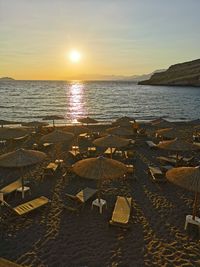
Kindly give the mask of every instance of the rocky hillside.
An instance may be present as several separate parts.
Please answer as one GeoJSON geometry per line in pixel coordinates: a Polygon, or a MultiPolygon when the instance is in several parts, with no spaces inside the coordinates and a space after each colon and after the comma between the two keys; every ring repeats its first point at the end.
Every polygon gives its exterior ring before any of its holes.
{"type": "Polygon", "coordinates": [[[197,59],[197,60],[176,64],[169,67],[166,71],[158,73],[153,74],[150,79],[143,81],[141,81],[137,84],[148,85],[168,85],[189,86],[200,86],[200,59],[197,59]]]}

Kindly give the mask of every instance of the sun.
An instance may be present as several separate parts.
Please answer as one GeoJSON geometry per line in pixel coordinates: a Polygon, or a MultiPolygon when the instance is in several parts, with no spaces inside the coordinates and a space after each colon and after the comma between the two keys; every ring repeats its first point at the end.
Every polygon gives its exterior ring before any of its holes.
{"type": "Polygon", "coordinates": [[[72,50],[69,54],[69,57],[72,63],[78,63],[80,61],[81,57],[81,56],[80,52],[76,50],[72,50]]]}

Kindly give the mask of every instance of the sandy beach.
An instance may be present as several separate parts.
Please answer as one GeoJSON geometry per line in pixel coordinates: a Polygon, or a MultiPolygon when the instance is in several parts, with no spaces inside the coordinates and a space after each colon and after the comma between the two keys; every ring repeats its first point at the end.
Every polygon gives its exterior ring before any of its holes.
{"type": "MultiPolygon", "coordinates": [[[[14,206],[42,195],[47,197],[51,200],[49,204],[24,216],[11,216],[6,223],[1,223],[0,257],[13,261],[23,266],[44,267],[48,266],[53,267],[89,267],[118,266],[122,267],[163,266],[167,267],[174,266],[200,266],[200,236],[198,230],[194,227],[188,227],[188,231],[184,231],[185,215],[191,214],[194,197],[194,193],[188,191],[168,182],[161,184],[153,183],[148,173],[148,165],[152,163],[158,164],[156,157],[170,154],[169,152],[160,150],[152,150],[146,145],[145,140],[152,140],[158,143],[154,136],[137,136],[133,137],[136,141],[132,149],[135,153],[134,166],[134,177],[103,182],[101,197],[107,201],[107,208],[100,214],[98,208],[91,209],[91,200],[77,213],[71,212],[65,208],[66,202],[66,193],[75,194],[85,187],[96,188],[96,181],[85,179],[72,174],[63,178],[61,169],[52,177],[41,179],[42,168],[55,158],[52,151],[43,163],[31,168],[31,172],[27,172],[26,177],[30,182],[31,196],[27,193],[23,201],[19,192],[5,199],[9,204],[14,206]],[[130,222],[130,228],[126,229],[109,225],[117,196],[131,196],[133,200],[130,222]]],[[[6,177],[3,182],[6,184],[19,178],[19,171],[0,168],[0,177],[6,177]]],[[[186,123],[176,123],[174,127],[180,131],[186,140],[192,141],[192,135],[191,126],[186,123]]],[[[73,163],[68,156],[66,148],[63,158],[64,164],[68,166],[73,163]]],[[[80,142],[80,149],[84,152],[86,147],[92,144],[90,140],[80,142]]],[[[199,152],[187,152],[188,156],[192,154],[198,162],[200,158],[199,152]]],[[[107,126],[90,126],[96,131],[103,131],[107,126]]],[[[147,133],[152,133],[147,124],[142,126],[147,129],[147,133]]],[[[2,206],[1,213],[6,212],[6,208],[2,206]]]]}

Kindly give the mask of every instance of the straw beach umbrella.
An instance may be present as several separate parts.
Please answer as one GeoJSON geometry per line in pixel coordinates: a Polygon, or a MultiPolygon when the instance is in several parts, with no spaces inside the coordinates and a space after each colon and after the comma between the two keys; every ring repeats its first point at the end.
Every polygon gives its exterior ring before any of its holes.
{"type": "Polygon", "coordinates": [[[40,138],[40,141],[44,143],[46,142],[49,143],[62,143],[72,141],[73,137],[74,139],[74,134],[64,131],[56,130],[54,130],[54,131],[40,138]]]}
{"type": "Polygon", "coordinates": [[[170,150],[175,151],[191,151],[200,149],[200,147],[197,146],[191,143],[181,140],[180,140],[176,138],[177,139],[172,140],[159,142],[159,144],[157,146],[158,148],[170,150]]]}
{"type": "Polygon", "coordinates": [[[199,197],[200,191],[200,168],[199,166],[197,167],[184,167],[174,168],[168,171],[167,170],[166,176],[169,181],[190,191],[196,192],[195,193],[195,198],[193,208],[193,220],[195,220],[195,218],[197,211],[199,197]]]}
{"type": "Polygon", "coordinates": [[[12,121],[4,120],[0,120],[0,124],[3,129],[4,125],[10,125],[19,124],[19,122],[12,121]]]}
{"type": "Polygon", "coordinates": [[[131,131],[131,129],[124,128],[126,127],[116,126],[118,127],[114,127],[106,129],[106,133],[107,132],[110,134],[122,136],[129,136],[133,135],[133,127],[131,131]]]}
{"type": "MultiPolygon", "coordinates": [[[[18,149],[18,150],[4,154],[0,156],[0,165],[1,167],[12,168],[20,168],[21,170],[22,171],[24,167],[26,167],[39,163],[45,159],[46,158],[46,154],[42,152],[33,150],[18,149]]],[[[24,184],[23,175],[22,178],[22,198],[24,198],[24,184]]]]}
{"type": "Polygon", "coordinates": [[[111,148],[111,159],[112,157],[112,152],[113,154],[112,148],[118,147],[116,148],[118,148],[126,146],[130,143],[130,140],[128,139],[123,138],[113,135],[108,135],[97,139],[93,141],[93,144],[96,146],[108,148],[111,148]]]}
{"type": "Polygon", "coordinates": [[[53,127],[55,127],[55,120],[62,120],[65,118],[63,116],[57,115],[48,115],[44,117],[43,116],[43,120],[52,120],[53,122],[53,127]]]}
{"type": "Polygon", "coordinates": [[[114,126],[119,126],[129,128],[133,130],[133,123],[130,121],[134,121],[135,124],[135,120],[129,117],[125,117],[127,116],[123,117],[122,117],[118,119],[114,122],[111,124],[114,126]]]}
{"type": "Polygon", "coordinates": [[[80,126],[75,125],[73,126],[71,126],[67,127],[67,131],[72,133],[77,136],[78,135],[82,134],[83,133],[91,133],[91,130],[89,128],[79,125],[80,126]]]}
{"type": "Polygon", "coordinates": [[[45,122],[35,121],[31,121],[33,122],[25,122],[21,124],[22,126],[31,127],[36,127],[34,128],[48,126],[49,124],[45,122]]]}
{"type": "Polygon", "coordinates": [[[0,128],[0,139],[3,140],[7,140],[23,137],[27,135],[28,133],[28,131],[24,129],[20,128],[0,128]]]}
{"type": "Polygon", "coordinates": [[[127,116],[122,116],[124,117],[121,117],[115,120],[117,121],[114,122],[118,123],[123,122],[129,122],[134,121],[135,123],[135,119],[127,116]]]}
{"type": "Polygon", "coordinates": [[[177,162],[178,160],[178,152],[183,151],[190,151],[199,150],[200,148],[199,146],[193,144],[182,140],[176,139],[172,140],[159,142],[160,143],[156,146],[159,147],[157,148],[164,149],[172,151],[176,151],[177,153],[177,162]]]}
{"type": "Polygon", "coordinates": [[[126,165],[118,161],[111,159],[105,158],[101,155],[100,157],[81,160],[74,164],[72,168],[75,173],[81,177],[97,180],[98,182],[99,195],[98,197],[100,200],[100,190],[101,184],[103,180],[114,179],[121,177],[127,172],[127,168],[126,165]]]}
{"type": "Polygon", "coordinates": [[[158,118],[158,119],[153,120],[149,123],[151,123],[151,126],[158,128],[169,128],[173,126],[174,125],[173,123],[162,118],[158,118]]]}
{"type": "Polygon", "coordinates": [[[93,124],[98,123],[98,121],[90,117],[84,117],[86,118],[81,118],[77,119],[77,121],[88,125],[89,124],[93,124]]]}
{"type": "Polygon", "coordinates": [[[40,138],[40,142],[45,143],[55,144],[56,146],[55,145],[56,150],[54,152],[54,156],[59,156],[59,152],[61,149],[62,145],[66,143],[69,144],[74,138],[74,134],[65,131],[55,130],[54,131],[48,134],[47,134],[40,138]]]}
{"type": "MultiPolygon", "coordinates": [[[[156,131],[156,136],[159,137],[164,137],[167,135],[165,134],[169,134],[171,131],[172,134],[176,134],[175,133],[173,128],[162,128],[164,129],[160,129],[156,131]]],[[[175,137],[174,135],[173,139],[175,137]]]]}

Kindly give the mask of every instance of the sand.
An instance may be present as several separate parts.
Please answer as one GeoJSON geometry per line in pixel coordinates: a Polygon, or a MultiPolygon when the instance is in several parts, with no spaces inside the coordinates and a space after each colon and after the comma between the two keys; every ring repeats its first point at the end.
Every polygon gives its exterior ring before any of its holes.
{"type": "MultiPolygon", "coordinates": [[[[10,217],[9,222],[1,226],[0,256],[16,262],[24,266],[65,266],[73,267],[128,266],[200,266],[200,243],[198,229],[191,227],[184,231],[185,215],[191,214],[194,194],[170,183],[158,184],[152,183],[147,171],[147,164],[156,162],[156,155],[167,155],[167,151],[155,151],[148,148],[144,141],[149,139],[149,137],[138,138],[135,146],[136,158],[134,162],[135,170],[135,179],[120,179],[116,181],[105,182],[102,187],[102,198],[107,201],[108,207],[101,215],[97,207],[91,210],[91,201],[78,213],[74,213],[65,209],[66,199],[65,193],[75,193],[87,186],[96,187],[95,181],[89,180],[74,176],[63,179],[61,171],[54,177],[50,177],[41,181],[40,176],[42,169],[50,159],[36,167],[32,168],[31,172],[26,175],[30,182],[32,194],[24,196],[26,201],[35,197],[43,195],[51,199],[50,204],[23,217],[10,217]],[[117,195],[132,196],[133,204],[129,230],[109,225],[117,195]]],[[[19,174],[17,170],[11,171],[0,168],[0,174],[10,181],[15,180],[19,174]]],[[[13,206],[23,202],[20,195],[14,195],[6,200],[13,206]]],[[[190,132],[183,124],[177,126],[184,132],[185,138],[189,138],[190,132]]],[[[71,163],[66,155],[65,159],[66,165],[71,163]]],[[[194,154],[199,159],[199,153],[194,154]]],[[[3,207],[2,212],[6,212],[3,207]]]]}

